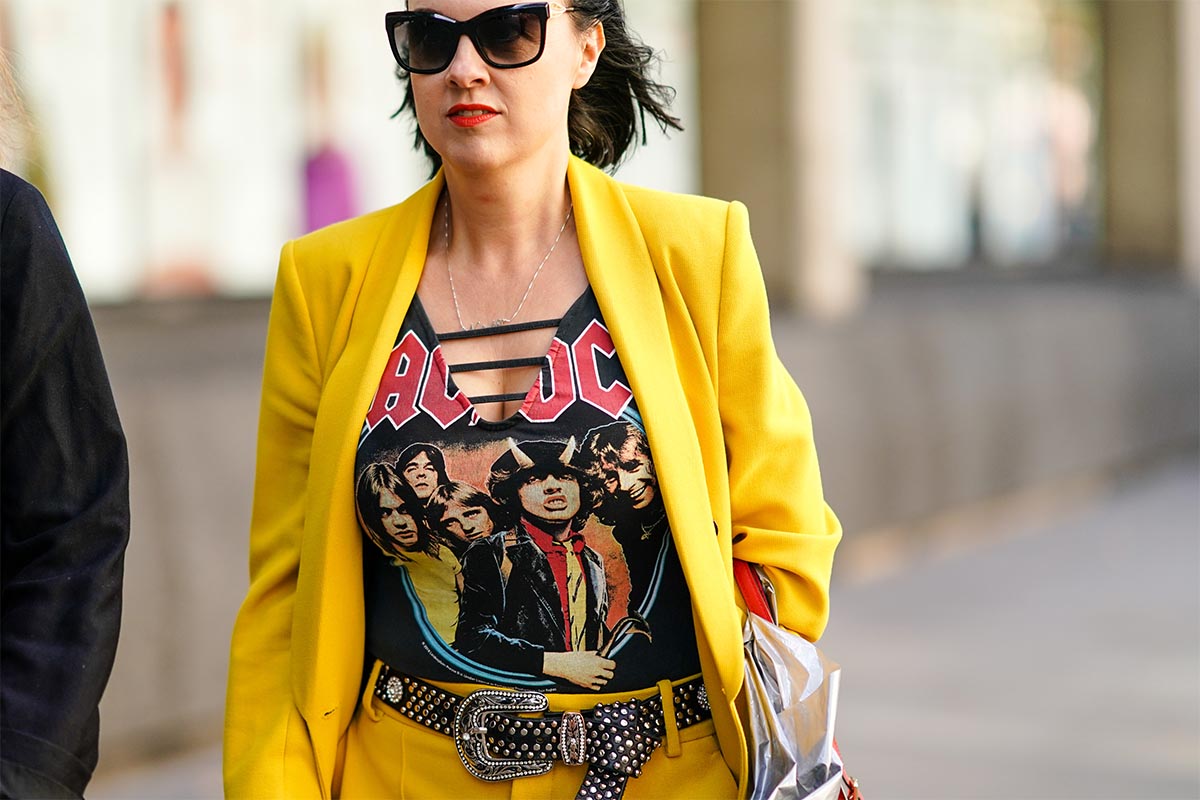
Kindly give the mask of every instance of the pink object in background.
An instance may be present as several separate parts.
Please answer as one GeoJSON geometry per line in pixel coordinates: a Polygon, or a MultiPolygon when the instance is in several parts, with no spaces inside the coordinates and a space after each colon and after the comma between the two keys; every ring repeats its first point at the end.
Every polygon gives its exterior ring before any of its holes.
{"type": "Polygon", "coordinates": [[[356,215],[355,191],[352,165],[348,158],[332,145],[326,144],[310,155],[305,164],[305,231],[311,231],[356,215]]]}

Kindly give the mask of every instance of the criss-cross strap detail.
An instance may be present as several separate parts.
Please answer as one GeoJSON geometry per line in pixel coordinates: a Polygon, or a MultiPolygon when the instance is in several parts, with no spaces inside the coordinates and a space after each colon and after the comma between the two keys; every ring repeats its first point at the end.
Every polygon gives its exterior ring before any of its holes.
{"type": "Polygon", "coordinates": [[[547,328],[557,328],[563,319],[557,318],[490,326],[459,331],[441,332],[434,333],[438,340],[442,342],[456,340],[461,340],[493,335],[500,335],[547,328]]]}
{"type": "MultiPolygon", "coordinates": [[[[453,331],[435,334],[440,341],[462,340],[510,334],[527,331],[559,327],[562,320],[558,318],[515,323],[504,324],[459,331],[453,331]]],[[[448,365],[448,369],[451,374],[497,370],[525,367],[542,366],[546,360],[546,356],[476,361],[448,365]]],[[[522,400],[527,397],[528,392],[515,392],[511,393],[475,396],[467,396],[471,405],[481,405],[522,400]]]]}
{"type": "Polygon", "coordinates": [[[451,374],[467,372],[514,368],[518,367],[539,366],[545,363],[545,356],[470,362],[448,366],[451,374]]]}

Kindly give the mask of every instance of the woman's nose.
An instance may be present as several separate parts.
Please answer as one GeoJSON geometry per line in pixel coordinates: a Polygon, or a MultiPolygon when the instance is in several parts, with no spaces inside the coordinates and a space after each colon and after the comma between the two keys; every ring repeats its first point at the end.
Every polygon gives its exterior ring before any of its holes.
{"type": "Polygon", "coordinates": [[[476,49],[470,37],[464,34],[460,37],[454,57],[446,71],[446,77],[448,81],[457,86],[464,87],[486,82],[489,77],[488,67],[476,49]]]}

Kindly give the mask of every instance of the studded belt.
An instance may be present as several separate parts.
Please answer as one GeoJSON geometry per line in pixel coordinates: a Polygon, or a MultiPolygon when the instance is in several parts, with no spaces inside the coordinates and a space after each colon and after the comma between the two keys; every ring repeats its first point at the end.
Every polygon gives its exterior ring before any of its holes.
{"type": "MultiPolygon", "coordinates": [[[[453,737],[462,763],[469,773],[482,780],[499,781],[548,773],[557,759],[568,765],[589,765],[577,798],[621,798],[629,778],[638,776],[667,731],[661,694],[645,699],[599,704],[588,711],[549,713],[547,696],[538,692],[482,689],[462,697],[382,665],[374,689],[375,697],[404,716],[432,730],[453,737]],[[540,717],[520,716],[540,712],[540,717]]],[[[703,681],[698,678],[672,688],[672,711],[676,728],[682,729],[712,717],[703,681]]]]}

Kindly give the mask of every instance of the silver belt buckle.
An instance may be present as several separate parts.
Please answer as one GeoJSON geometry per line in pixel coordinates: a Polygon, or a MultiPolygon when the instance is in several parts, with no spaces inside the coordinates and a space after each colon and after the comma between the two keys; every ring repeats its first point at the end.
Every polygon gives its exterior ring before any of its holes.
{"type": "Polygon", "coordinates": [[[544,712],[548,709],[548,701],[544,694],[530,691],[507,691],[484,689],[470,693],[460,702],[454,720],[454,739],[460,759],[468,772],[478,779],[489,781],[499,781],[545,774],[553,767],[552,755],[546,761],[534,761],[494,758],[488,750],[486,719],[497,714],[514,714],[544,712]]]}

